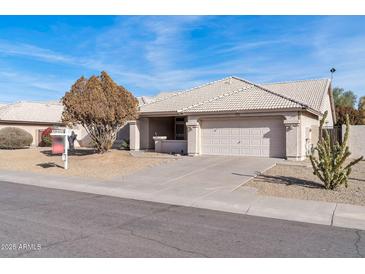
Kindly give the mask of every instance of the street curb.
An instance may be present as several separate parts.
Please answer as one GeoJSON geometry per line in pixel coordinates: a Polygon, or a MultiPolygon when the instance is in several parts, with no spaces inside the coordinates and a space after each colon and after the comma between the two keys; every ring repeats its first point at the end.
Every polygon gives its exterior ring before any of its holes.
{"type": "Polygon", "coordinates": [[[0,171],[0,181],[11,183],[72,191],[122,198],[177,205],[246,215],[317,224],[365,230],[365,207],[338,203],[332,203],[308,200],[300,200],[258,195],[254,193],[246,192],[242,189],[234,192],[232,190],[219,192],[213,192],[208,195],[204,195],[197,199],[176,199],[176,197],[164,196],[160,196],[156,198],[153,194],[127,190],[123,189],[120,183],[111,181],[81,180],[77,178],[69,178],[36,174],[4,171],[0,171]]]}

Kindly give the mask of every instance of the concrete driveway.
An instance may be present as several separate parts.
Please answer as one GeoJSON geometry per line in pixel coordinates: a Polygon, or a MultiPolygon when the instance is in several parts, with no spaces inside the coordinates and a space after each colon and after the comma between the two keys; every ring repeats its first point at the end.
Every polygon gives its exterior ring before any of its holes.
{"type": "Polygon", "coordinates": [[[167,202],[176,202],[190,204],[195,200],[219,192],[231,192],[258,174],[270,168],[281,159],[249,157],[209,156],[200,156],[198,157],[186,157],[161,165],[143,170],[135,174],[116,179],[123,182],[122,186],[124,190],[145,195],[156,198],[160,201],[167,202]]]}

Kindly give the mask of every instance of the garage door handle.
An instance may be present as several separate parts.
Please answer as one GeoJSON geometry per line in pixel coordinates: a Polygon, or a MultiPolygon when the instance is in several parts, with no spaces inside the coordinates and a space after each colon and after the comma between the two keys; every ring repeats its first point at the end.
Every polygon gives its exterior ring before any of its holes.
{"type": "Polygon", "coordinates": [[[237,144],[240,144],[240,141],[238,141],[237,144]]]}

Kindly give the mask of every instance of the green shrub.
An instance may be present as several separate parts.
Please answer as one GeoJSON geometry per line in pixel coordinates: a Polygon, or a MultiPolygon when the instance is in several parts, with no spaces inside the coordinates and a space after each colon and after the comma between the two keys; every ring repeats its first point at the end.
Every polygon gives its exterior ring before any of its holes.
{"type": "MultiPolygon", "coordinates": [[[[347,161],[347,160],[351,154],[348,147],[349,131],[349,118],[347,114],[346,119],[346,129],[343,141],[341,145],[337,142],[334,144],[331,143],[330,137],[326,129],[323,130],[323,135],[318,142],[317,146],[310,157],[310,159],[313,169],[313,174],[317,176],[324,184],[324,188],[333,190],[343,184],[347,187],[347,182],[351,171],[351,167],[363,159],[363,157],[361,157],[352,161],[347,161]],[[318,154],[318,159],[315,155],[315,150],[318,154]]],[[[326,111],[320,123],[320,132],[322,132],[324,122],[327,116],[327,111],[326,111]]]]}
{"type": "Polygon", "coordinates": [[[52,136],[50,135],[52,132],[52,128],[49,127],[43,131],[41,135],[41,141],[39,145],[43,147],[48,147],[52,146],[52,136]]]}
{"type": "Polygon", "coordinates": [[[0,148],[3,149],[16,149],[21,148],[28,147],[32,144],[33,139],[32,135],[26,131],[22,129],[14,127],[7,127],[0,130],[0,148]]]}
{"type": "Polygon", "coordinates": [[[123,139],[121,144],[120,149],[129,150],[130,148],[130,141],[127,139],[123,139]]]}

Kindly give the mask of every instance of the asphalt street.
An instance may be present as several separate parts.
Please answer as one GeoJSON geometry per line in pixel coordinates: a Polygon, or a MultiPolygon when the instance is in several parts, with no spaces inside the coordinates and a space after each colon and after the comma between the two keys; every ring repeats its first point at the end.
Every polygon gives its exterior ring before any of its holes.
{"type": "Polygon", "coordinates": [[[110,197],[105,196],[44,188],[5,182],[0,182],[0,257],[365,257],[365,231],[356,230],[242,215],[208,210],[110,197]]]}

